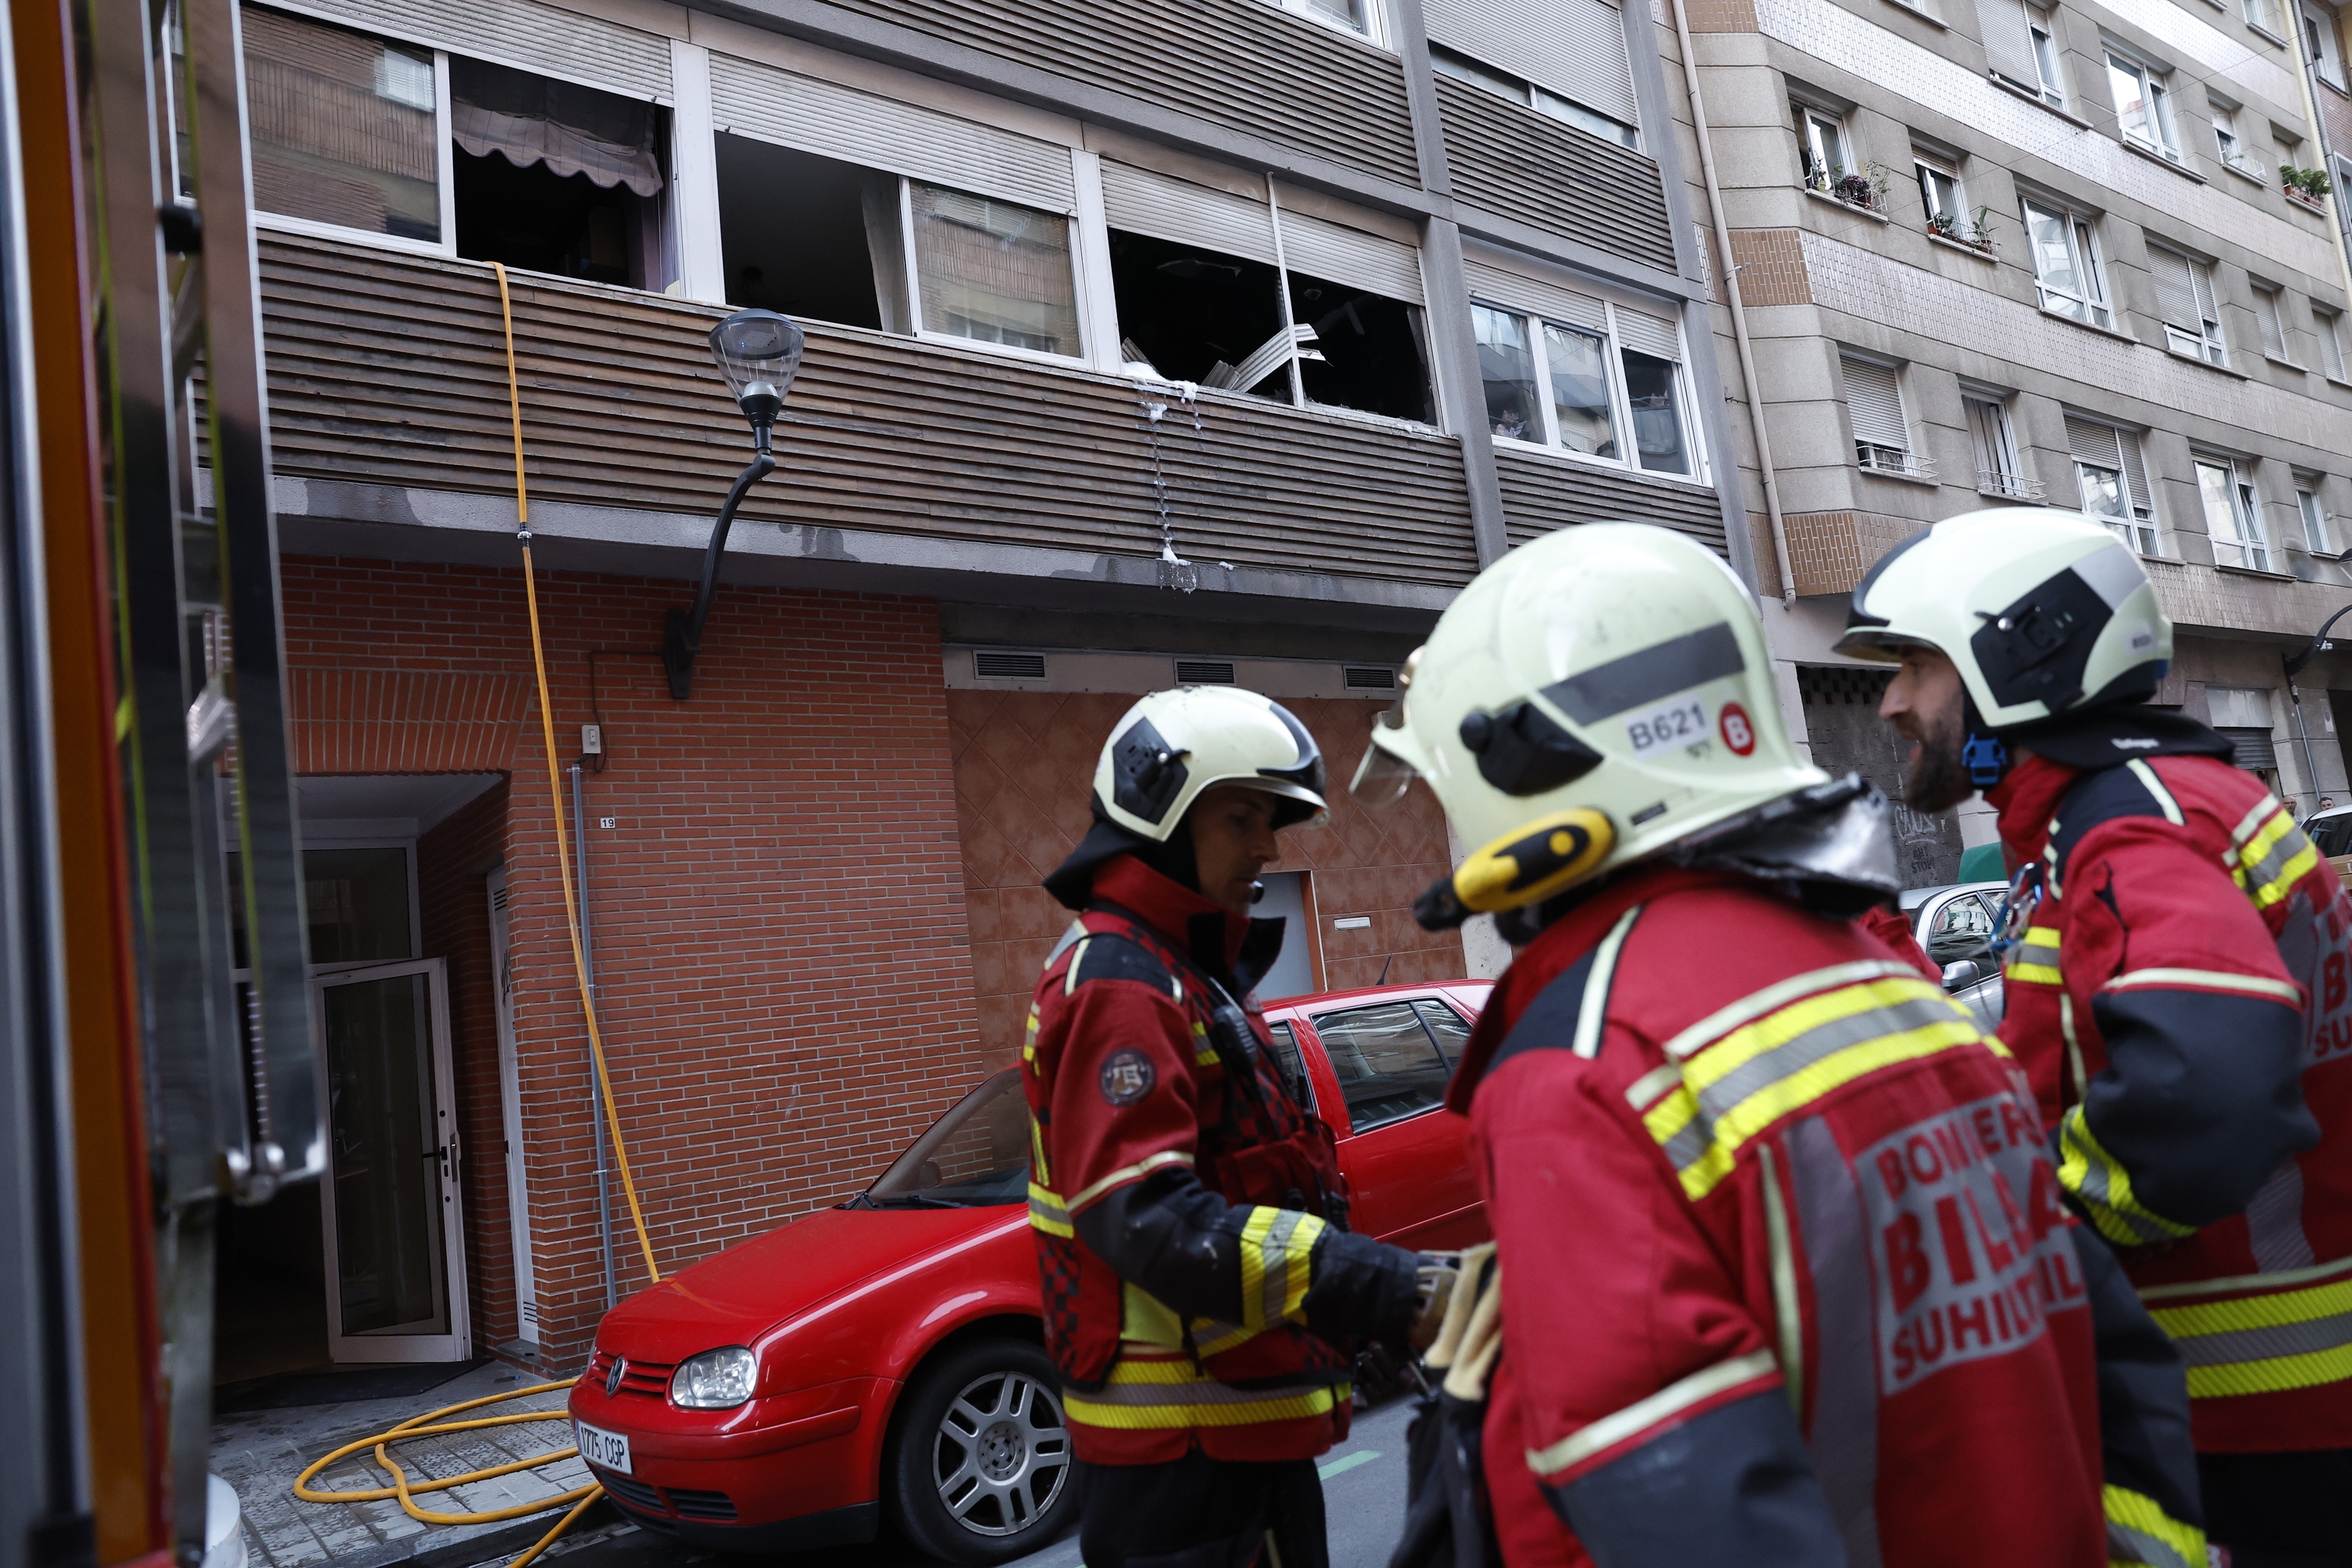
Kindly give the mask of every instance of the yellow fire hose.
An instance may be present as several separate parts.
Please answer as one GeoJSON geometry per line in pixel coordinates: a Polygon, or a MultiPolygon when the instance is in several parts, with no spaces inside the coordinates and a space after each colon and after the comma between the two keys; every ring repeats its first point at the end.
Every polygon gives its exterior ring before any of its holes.
{"type": "MultiPolygon", "coordinates": [[[[536,1422],[569,1420],[563,1408],[448,1422],[441,1418],[512,1399],[572,1387],[576,1377],[478,1398],[414,1416],[382,1433],[347,1444],[305,1468],[293,1486],[295,1498],[315,1503],[354,1503],[395,1499],[408,1516],[431,1524],[477,1524],[525,1517],[571,1504],[569,1511],[508,1568],[528,1568],[605,1489],[595,1482],[539,1502],[488,1511],[445,1512],[422,1509],[414,1497],[495,1479],[578,1456],[577,1446],[415,1486],[389,1451],[394,1442],[457,1432],[536,1422]],[[393,1479],[393,1486],[346,1491],[313,1491],[307,1484],[320,1471],[351,1455],[372,1447],[376,1464],[393,1479]]],[[[508,276],[503,263],[488,262],[498,279],[509,395],[520,540],[539,702],[550,778],[561,882],[576,981],[586,1024],[603,1109],[632,1220],[650,1280],[659,1282],[659,1274],[628,1162],[586,968],[574,890],[532,563],[519,390],[508,276]]]]}

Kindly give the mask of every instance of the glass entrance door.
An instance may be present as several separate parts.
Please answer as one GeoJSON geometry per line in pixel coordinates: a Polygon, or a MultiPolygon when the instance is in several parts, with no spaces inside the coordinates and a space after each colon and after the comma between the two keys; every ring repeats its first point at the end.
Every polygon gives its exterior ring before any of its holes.
{"type": "Polygon", "coordinates": [[[434,959],[338,972],[313,979],[313,1000],[330,1100],[328,1166],[322,1190],[331,1358],[341,1363],[460,1360],[470,1353],[459,1215],[459,1161],[444,962],[434,959]]]}

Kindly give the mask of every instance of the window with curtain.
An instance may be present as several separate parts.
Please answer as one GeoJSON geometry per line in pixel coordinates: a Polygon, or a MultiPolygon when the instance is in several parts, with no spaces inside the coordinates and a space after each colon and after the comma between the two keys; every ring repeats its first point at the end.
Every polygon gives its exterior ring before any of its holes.
{"type": "Polygon", "coordinates": [[[2019,500],[2041,500],[2041,489],[2024,477],[2005,399],[1995,395],[1970,394],[1963,395],[1976,468],[1976,487],[1980,494],[2019,500]]]}
{"type": "Polygon", "coordinates": [[[2102,260],[2088,218],[2029,199],[2021,205],[2042,309],[2104,328],[2112,327],[2112,315],[2106,301],[2102,260]]]}
{"type": "Polygon", "coordinates": [[[2270,571],[2270,553],[2255,492],[2251,483],[2241,475],[2231,459],[2200,456],[2194,462],[2200,503],[2217,564],[2270,571]]]}
{"type": "Polygon", "coordinates": [[[2151,243],[2147,248],[2151,280],[2170,350],[2220,365],[2227,364],[2227,352],[2221,331],[2210,264],[2151,243]]]}
{"type": "Polygon", "coordinates": [[[1876,361],[1842,354],[1842,368],[1858,463],[1864,468],[1923,478],[1920,461],[1914,453],[1896,368],[1876,361]]]}

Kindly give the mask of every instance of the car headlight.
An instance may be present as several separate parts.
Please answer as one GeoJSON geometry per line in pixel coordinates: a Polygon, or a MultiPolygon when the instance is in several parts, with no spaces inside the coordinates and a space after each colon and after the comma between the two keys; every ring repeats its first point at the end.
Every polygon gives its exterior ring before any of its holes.
{"type": "Polygon", "coordinates": [[[740,1405],[751,1397],[756,1382],[757,1363],[752,1352],[745,1347],[734,1346],[706,1352],[679,1363],[673,1376],[670,1392],[673,1403],[684,1408],[725,1409],[740,1405]]]}

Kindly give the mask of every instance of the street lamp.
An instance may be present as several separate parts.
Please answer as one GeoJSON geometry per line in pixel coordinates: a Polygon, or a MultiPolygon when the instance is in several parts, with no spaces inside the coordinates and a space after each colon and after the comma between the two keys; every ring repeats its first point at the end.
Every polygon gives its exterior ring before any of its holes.
{"type": "Polygon", "coordinates": [[[746,309],[727,316],[709,332],[709,348],[754,436],[755,457],[735,480],[720,510],[707,550],[700,584],[690,610],[670,609],[666,616],[663,658],[672,697],[682,702],[690,694],[692,669],[715,592],[719,566],[735,512],[751,487],[778,466],[771,449],[772,430],[805,348],[803,331],[786,317],[763,309],[746,309]]]}

